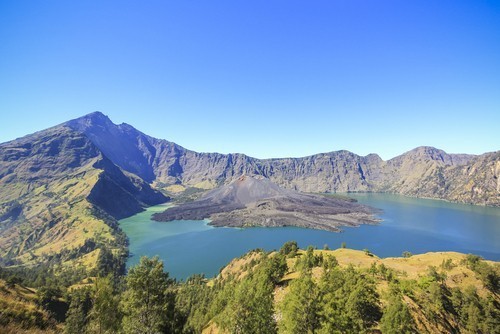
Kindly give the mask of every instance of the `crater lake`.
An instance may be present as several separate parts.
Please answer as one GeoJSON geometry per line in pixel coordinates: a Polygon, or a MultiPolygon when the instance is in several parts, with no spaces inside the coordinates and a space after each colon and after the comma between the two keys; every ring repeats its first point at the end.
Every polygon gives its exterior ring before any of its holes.
{"type": "Polygon", "coordinates": [[[405,250],[417,254],[429,252],[450,251],[476,254],[490,260],[500,261],[500,208],[465,205],[436,200],[413,198],[389,194],[370,193],[368,194],[347,194],[361,203],[384,210],[379,216],[383,221],[378,225],[363,225],[359,227],[344,227],[340,233],[292,227],[215,228],[208,225],[208,220],[200,221],[187,221],[157,222],[150,219],[153,213],[162,211],[168,208],[168,204],[151,207],[145,211],[120,221],[120,225],[129,238],[130,257],[127,263],[129,267],[137,263],[142,255],[152,256],[157,255],[164,261],[166,270],[176,279],[185,279],[194,273],[202,273],[209,277],[213,276],[232,259],[240,256],[252,249],[261,248],[267,250],[279,249],[285,241],[296,240],[302,249],[310,245],[321,249],[326,245],[332,249],[339,248],[344,241],[347,247],[360,250],[367,249],[379,257],[399,257],[405,250]]]}

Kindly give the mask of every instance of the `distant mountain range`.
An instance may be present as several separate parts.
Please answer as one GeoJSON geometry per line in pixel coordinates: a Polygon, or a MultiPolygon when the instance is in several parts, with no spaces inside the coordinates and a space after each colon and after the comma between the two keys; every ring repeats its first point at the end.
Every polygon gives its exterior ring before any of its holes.
{"type": "Polygon", "coordinates": [[[172,142],[157,139],[146,135],[127,124],[114,125],[104,114],[97,112],[64,124],[69,128],[84,134],[115,164],[124,170],[134,174],[158,188],[165,188],[172,184],[209,189],[217,187],[237,178],[243,174],[253,174],[265,176],[281,187],[307,192],[388,192],[419,197],[436,198],[465,203],[496,206],[500,206],[500,151],[484,154],[479,156],[463,154],[450,154],[432,147],[419,147],[387,161],[383,161],[377,154],[371,154],[363,157],[347,151],[340,151],[318,154],[301,158],[257,159],[241,154],[200,153],[188,150],[172,142]]]}
{"type": "Polygon", "coordinates": [[[122,244],[124,239],[115,221],[138,212],[146,206],[167,201],[169,192],[176,192],[191,188],[211,189],[228,183],[244,174],[264,176],[281,187],[306,192],[391,192],[410,196],[436,198],[463,203],[500,206],[500,151],[480,155],[450,154],[432,147],[419,147],[387,161],[374,154],[362,157],[348,151],[331,152],[301,158],[257,159],[241,154],[200,153],[191,151],[171,142],[150,137],[127,124],[117,125],[99,111],[48,129],[0,145],[0,252],[1,264],[30,263],[42,257],[47,260],[73,258],[90,254],[99,243],[122,244]]]}

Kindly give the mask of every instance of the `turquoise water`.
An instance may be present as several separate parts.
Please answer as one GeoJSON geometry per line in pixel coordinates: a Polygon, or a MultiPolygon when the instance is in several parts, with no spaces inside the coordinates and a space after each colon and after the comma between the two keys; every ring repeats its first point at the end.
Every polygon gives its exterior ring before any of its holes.
{"type": "Polygon", "coordinates": [[[454,251],[477,254],[491,260],[500,261],[500,209],[450,203],[442,201],[410,198],[396,195],[382,194],[348,194],[360,202],[384,210],[380,216],[384,221],[377,226],[365,225],[355,228],[344,228],[343,233],[337,233],[291,227],[279,228],[214,228],[208,225],[208,221],[189,221],[157,222],[150,220],[151,214],[166,209],[166,205],[151,207],[146,211],[120,221],[120,225],[129,238],[131,256],[128,262],[129,266],[136,264],[142,255],[154,256],[159,255],[173,278],[184,279],[195,273],[203,273],[209,277],[218,273],[220,268],[233,259],[252,249],[261,248],[268,250],[279,249],[284,242],[295,239],[302,248],[311,245],[321,248],[326,244],[331,248],[338,248],[344,241],[350,249],[367,249],[381,257],[400,256],[402,252],[423,253],[431,251],[454,251]]]}

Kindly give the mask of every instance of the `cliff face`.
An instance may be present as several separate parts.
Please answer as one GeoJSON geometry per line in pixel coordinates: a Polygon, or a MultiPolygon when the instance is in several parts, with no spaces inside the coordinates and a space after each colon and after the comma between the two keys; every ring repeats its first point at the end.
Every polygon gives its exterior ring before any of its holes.
{"type": "Polygon", "coordinates": [[[88,239],[112,241],[116,239],[116,220],[134,214],[146,206],[168,201],[166,197],[151,188],[150,183],[159,189],[175,184],[208,189],[227,184],[243,175],[261,175],[282,188],[311,192],[383,191],[413,196],[437,198],[466,203],[500,206],[500,151],[478,156],[449,154],[431,147],[420,147],[387,161],[374,154],[363,157],[347,151],[330,152],[301,158],[269,159],[261,160],[240,154],[196,153],[169,141],[152,138],[126,124],[115,125],[103,114],[97,112],[49,129],[0,145],[0,260],[27,263],[44,256],[49,257],[84,245],[88,239]]]}
{"type": "Polygon", "coordinates": [[[13,263],[27,263],[43,256],[49,257],[79,248],[91,239],[103,239],[112,242],[116,236],[116,219],[139,212],[146,206],[167,201],[166,197],[154,190],[143,180],[136,176],[124,172],[114,164],[83,134],[64,126],[59,126],[0,145],[0,264],[13,263]]]}
{"type": "Polygon", "coordinates": [[[262,160],[239,154],[198,153],[188,150],[174,143],[150,137],[126,124],[115,125],[105,116],[98,112],[67,123],[69,127],[84,133],[98,147],[119,167],[161,187],[170,184],[179,184],[201,188],[210,189],[230,182],[243,174],[255,174],[264,176],[281,187],[308,192],[357,192],[361,191],[390,192],[413,196],[436,198],[466,203],[500,206],[500,200],[498,188],[498,169],[499,159],[498,152],[477,156],[461,154],[449,154],[441,150],[430,147],[419,147],[387,161],[383,161],[378,155],[373,154],[363,157],[347,151],[324,153],[301,158],[267,159],[262,160]]]}

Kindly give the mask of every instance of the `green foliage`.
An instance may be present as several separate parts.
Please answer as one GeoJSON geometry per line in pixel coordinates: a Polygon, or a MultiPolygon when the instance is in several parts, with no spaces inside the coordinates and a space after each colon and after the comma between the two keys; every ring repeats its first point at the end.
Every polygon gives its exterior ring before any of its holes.
{"type": "Polygon", "coordinates": [[[368,331],[380,319],[381,315],[379,296],[376,290],[374,281],[352,267],[349,267],[345,270],[337,268],[325,272],[320,282],[321,308],[321,333],[360,333],[368,331]]]}
{"type": "Polygon", "coordinates": [[[298,245],[296,241],[288,241],[282,246],[279,252],[280,254],[284,255],[289,258],[292,258],[296,256],[298,249],[298,245]]]}
{"type": "Polygon", "coordinates": [[[414,255],[412,253],[408,251],[404,251],[402,254],[403,257],[405,258],[409,258],[414,255]]]}
{"type": "Polygon", "coordinates": [[[69,308],[67,314],[65,325],[65,334],[85,334],[89,318],[89,314],[92,307],[90,292],[89,288],[80,288],[82,289],[77,289],[69,295],[69,308]]]}
{"type": "Polygon", "coordinates": [[[325,255],[327,256],[323,257],[322,266],[325,271],[332,269],[338,266],[339,265],[337,260],[335,256],[331,255],[325,255]]]}
{"type": "Polygon", "coordinates": [[[447,277],[445,272],[438,272],[437,268],[434,266],[429,266],[427,275],[435,281],[443,284],[447,277]]]}
{"type": "Polygon", "coordinates": [[[58,286],[52,285],[51,286],[43,287],[37,290],[37,304],[42,308],[51,314],[52,317],[58,321],[61,322],[65,320],[65,315],[67,311],[67,304],[62,301],[61,302],[62,292],[58,286]]]}
{"type": "Polygon", "coordinates": [[[185,283],[177,291],[175,302],[175,317],[174,322],[178,332],[187,333],[200,333],[205,326],[218,311],[211,312],[211,307],[214,303],[216,295],[219,291],[219,285],[217,284],[212,287],[208,287],[205,279],[203,275],[194,275],[187,279],[185,283]]]}
{"type": "MultiPolygon", "coordinates": [[[[450,333],[500,333],[500,308],[497,297],[493,292],[498,268],[474,256],[468,256],[464,262],[483,282],[491,292],[482,289],[480,295],[474,286],[466,289],[451,288],[446,285],[446,276],[443,271],[456,265],[445,259],[439,267],[429,267],[426,275],[416,280],[407,280],[400,274],[382,264],[373,263],[370,268],[340,267],[335,257],[310,247],[295,260],[299,278],[284,281],[283,276],[288,272],[287,257],[297,252],[296,242],[289,242],[277,253],[266,254],[261,251],[237,271],[226,273],[208,283],[203,275],[194,275],[184,283],[177,283],[169,278],[158,258],[145,258],[124,277],[116,276],[117,251],[102,250],[95,273],[111,272],[108,276],[94,278],[94,285],[71,289],[66,298],[69,308],[66,314],[65,333],[201,333],[210,322],[215,322],[222,331],[232,333],[371,333],[381,329],[383,333],[417,333],[416,318],[419,326],[450,333]],[[376,289],[379,283],[389,284],[389,291],[384,296],[384,310],[376,289]],[[274,291],[279,297],[287,283],[289,287],[280,304],[274,304],[274,291]],[[415,310],[419,315],[413,318],[415,310]],[[322,271],[320,278],[315,275],[322,271]]],[[[0,290],[4,295],[8,289],[20,289],[25,281],[37,282],[41,287],[37,292],[37,304],[57,317],[64,307],[62,292],[71,279],[62,271],[56,276],[53,271],[58,267],[38,267],[32,270],[0,268],[0,277],[10,278],[0,290]]],[[[17,319],[30,326],[45,328],[50,324],[41,312],[23,313],[6,309],[0,316],[0,326],[6,324],[4,319],[17,319]]],[[[0,297],[0,309],[6,305],[0,297]]]]}
{"type": "Polygon", "coordinates": [[[278,284],[287,271],[288,269],[287,263],[286,261],[286,257],[279,252],[270,258],[266,257],[261,265],[263,273],[272,284],[278,284]]]}
{"type": "Polygon", "coordinates": [[[123,328],[125,333],[156,333],[169,330],[173,323],[173,314],[169,312],[174,301],[174,296],[170,290],[172,282],[164,271],[163,263],[156,257],[150,259],[146,257],[142,257],[138,265],[130,269],[126,279],[126,291],[124,292],[121,305],[124,316],[123,321],[123,328]]]}
{"type": "Polygon", "coordinates": [[[105,246],[101,246],[100,249],[99,256],[97,260],[95,271],[95,276],[104,277],[110,274],[118,275],[124,273],[125,265],[124,257],[120,256],[121,255],[115,256],[109,248],[105,246]]]}
{"type": "Polygon", "coordinates": [[[452,259],[443,259],[442,263],[441,264],[441,268],[445,270],[449,270],[453,269],[456,265],[453,263],[452,259]]]}
{"type": "Polygon", "coordinates": [[[217,312],[214,308],[210,309],[219,315],[215,318],[221,328],[231,333],[271,333],[276,332],[276,324],[274,318],[274,312],[273,293],[275,284],[279,283],[281,279],[287,270],[286,259],[286,252],[282,252],[269,256],[265,255],[255,266],[252,266],[247,276],[239,281],[227,281],[215,299],[217,312]]]}
{"type": "Polygon", "coordinates": [[[283,319],[280,325],[280,332],[284,333],[297,334],[313,333],[319,328],[320,324],[319,311],[320,313],[319,292],[310,274],[304,272],[299,278],[293,281],[290,285],[290,289],[283,302],[281,309],[283,319]]]}
{"type": "Polygon", "coordinates": [[[272,333],[276,332],[276,325],[273,316],[274,312],[273,301],[273,297],[274,285],[266,270],[258,270],[248,276],[236,285],[233,296],[228,302],[227,306],[218,318],[218,322],[223,329],[231,333],[272,333]]]}
{"type": "Polygon", "coordinates": [[[301,271],[309,271],[313,268],[319,266],[323,263],[323,258],[322,254],[316,255],[314,253],[314,248],[311,246],[309,246],[304,254],[296,261],[295,265],[295,269],[301,271]]]}
{"type": "Polygon", "coordinates": [[[417,333],[417,332],[413,318],[410,313],[408,306],[402,300],[401,294],[397,291],[393,290],[390,295],[388,299],[388,305],[384,312],[380,322],[380,326],[384,334],[406,334],[417,333]]]}
{"type": "Polygon", "coordinates": [[[490,265],[482,260],[482,258],[476,255],[468,254],[466,257],[465,261],[468,268],[475,272],[478,277],[483,283],[487,289],[496,294],[500,293],[500,268],[498,265],[494,266],[490,265]]]}
{"type": "Polygon", "coordinates": [[[89,315],[90,321],[88,328],[90,333],[108,334],[116,333],[120,327],[121,319],[121,315],[119,311],[119,300],[114,287],[113,279],[110,275],[106,277],[97,277],[91,291],[92,309],[89,315]]]}
{"type": "Polygon", "coordinates": [[[346,242],[342,242],[341,244],[341,248],[346,248],[346,242]]]}

